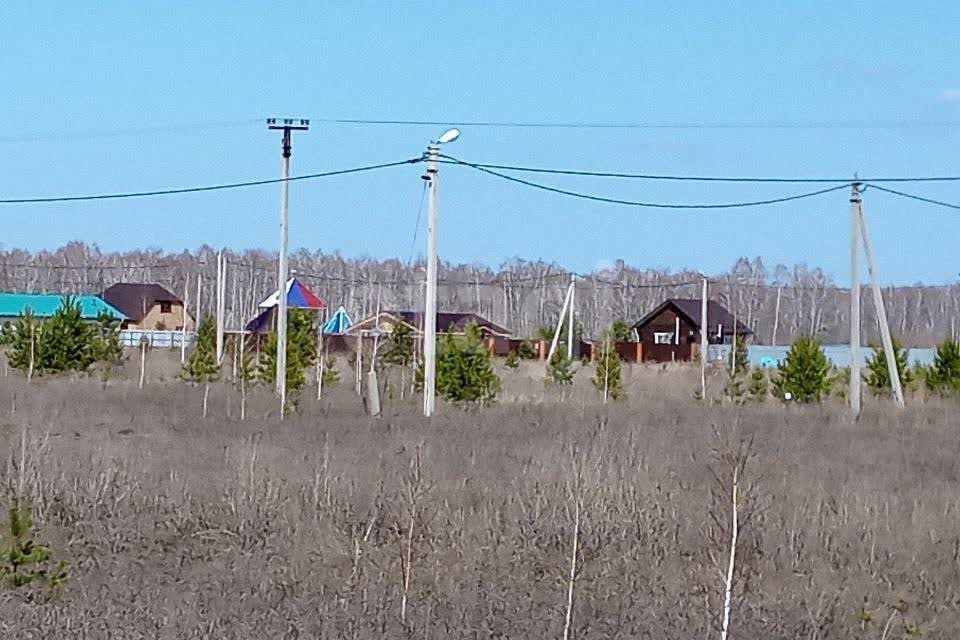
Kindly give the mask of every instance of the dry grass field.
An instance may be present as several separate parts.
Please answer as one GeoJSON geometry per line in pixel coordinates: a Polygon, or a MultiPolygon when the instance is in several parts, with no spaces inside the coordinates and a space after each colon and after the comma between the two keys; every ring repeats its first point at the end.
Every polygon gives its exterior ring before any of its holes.
{"type": "Polygon", "coordinates": [[[94,380],[0,379],[0,487],[30,496],[42,541],[71,562],[71,581],[61,595],[48,603],[0,592],[0,638],[562,638],[566,619],[575,520],[580,517],[569,636],[575,638],[718,638],[729,538],[730,500],[717,487],[730,476],[723,456],[753,438],[752,454],[742,474],[741,524],[731,622],[732,638],[950,638],[960,626],[960,432],[955,404],[915,402],[903,413],[871,400],[859,425],[850,424],[839,406],[810,407],[705,405],[691,400],[696,373],[653,369],[629,373],[627,401],[603,406],[583,381],[562,404],[538,382],[505,379],[505,401],[480,413],[445,406],[430,424],[418,416],[416,401],[388,402],[382,419],[368,418],[345,382],[280,424],[271,398],[256,394],[242,423],[234,389],[221,385],[211,392],[211,417],[201,420],[199,389],[156,381],[143,390],[120,380],[105,388],[94,380]]]}

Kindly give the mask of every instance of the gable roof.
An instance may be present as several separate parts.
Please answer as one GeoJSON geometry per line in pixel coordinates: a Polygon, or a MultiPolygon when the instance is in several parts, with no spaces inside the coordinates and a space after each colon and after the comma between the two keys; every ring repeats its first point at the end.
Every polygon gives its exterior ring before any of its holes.
{"type": "Polygon", "coordinates": [[[145,315],[144,306],[147,312],[155,305],[160,302],[183,303],[178,297],[160,285],[143,283],[117,283],[107,288],[101,295],[104,300],[118,309],[130,320],[134,322],[140,321],[145,315]]]}
{"type": "MultiPolygon", "coordinates": [[[[59,294],[32,294],[0,292],[0,317],[19,317],[29,308],[37,318],[51,318],[61,306],[66,296],[59,294]]],[[[80,305],[82,319],[95,320],[102,310],[110,313],[115,319],[122,320],[126,318],[123,313],[97,296],[83,295],[74,297],[80,305]]]]}
{"type": "MultiPolygon", "coordinates": [[[[681,316],[699,332],[700,324],[702,299],[687,299],[673,298],[666,300],[633,325],[633,329],[640,330],[665,311],[671,309],[681,316]]],[[[707,315],[708,333],[714,328],[722,325],[724,335],[732,335],[734,324],[736,324],[738,335],[752,335],[752,331],[738,321],[735,322],[734,316],[722,305],[712,300],[708,300],[707,307],[707,315]]]]}
{"type": "MultiPolygon", "coordinates": [[[[437,312],[436,332],[441,333],[463,333],[468,324],[475,323],[484,332],[504,336],[513,335],[510,330],[474,313],[452,312],[437,312]]],[[[380,317],[387,316],[407,325],[415,332],[420,332],[424,323],[424,313],[420,311],[390,311],[380,311],[380,317]]],[[[373,315],[355,324],[348,331],[352,332],[356,329],[364,329],[363,325],[376,322],[377,316],[373,315]]]]}

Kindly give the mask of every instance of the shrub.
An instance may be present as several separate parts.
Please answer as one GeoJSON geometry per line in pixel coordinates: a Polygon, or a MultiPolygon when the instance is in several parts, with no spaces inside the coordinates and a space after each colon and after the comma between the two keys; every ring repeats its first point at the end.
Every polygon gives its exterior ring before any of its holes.
{"type": "Polygon", "coordinates": [[[769,381],[765,370],[761,368],[754,368],[751,373],[747,393],[750,400],[758,402],[764,401],[769,393],[769,381]]]}
{"type": "Polygon", "coordinates": [[[82,318],[82,310],[79,302],[74,296],[66,296],[58,309],[43,326],[38,345],[37,369],[44,372],[55,373],[70,371],[86,371],[96,360],[93,328],[82,318]]]}
{"type": "Polygon", "coordinates": [[[520,364],[520,354],[516,351],[510,351],[507,356],[504,363],[507,368],[513,369],[517,369],[520,364]]]}
{"type": "Polygon", "coordinates": [[[811,337],[800,337],[795,340],[785,359],[778,368],[778,376],[774,384],[775,394],[779,397],[785,399],[789,397],[799,402],[819,402],[824,395],[828,395],[830,390],[830,365],[819,341],[811,337]]]}
{"type": "Polygon", "coordinates": [[[196,342],[188,360],[181,373],[181,378],[194,383],[207,383],[215,381],[219,378],[220,370],[216,357],[216,320],[211,316],[206,316],[201,321],[197,333],[196,342]]]}
{"type": "Polygon", "coordinates": [[[626,320],[618,319],[611,324],[609,331],[609,337],[614,342],[627,342],[632,340],[632,327],[626,320]]]}
{"type": "MultiPolygon", "coordinates": [[[[877,395],[885,395],[890,393],[892,389],[887,364],[886,353],[881,345],[871,344],[873,355],[867,360],[865,380],[868,387],[877,395]]],[[[892,340],[897,372],[903,389],[908,390],[914,387],[916,380],[914,372],[908,366],[908,350],[902,347],[898,339],[894,337],[892,340]]]]}
{"type": "Polygon", "coordinates": [[[323,387],[329,387],[336,386],[340,381],[340,374],[336,367],[336,358],[333,356],[327,355],[324,362],[323,379],[323,387]]]}
{"type": "Polygon", "coordinates": [[[414,341],[412,331],[406,324],[398,323],[393,327],[391,331],[383,352],[383,361],[388,364],[400,366],[404,367],[409,366],[413,359],[414,341]]]}
{"type": "Polygon", "coordinates": [[[732,378],[737,378],[749,371],[749,355],[745,337],[738,335],[734,339],[734,343],[730,351],[727,364],[728,372],[732,378]]]}
{"type": "Polygon", "coordinates": [[[960,342],[948,339],[938,345],[933,365],[926,370],[926,384],[931,391],[945,395],[960,395],[960,342]]]}
{"type": "Polygon", "coordinates": [[[39,342],[41,331],[41,326],[36,320],[32,310],[27,308],[22,316],[17,319],[15,323],[5,323],[2,334],[2,344],[7,347],[8,361],[11,367],[27,372],[37,368],[37,361],[39,354],[39,342]]]}

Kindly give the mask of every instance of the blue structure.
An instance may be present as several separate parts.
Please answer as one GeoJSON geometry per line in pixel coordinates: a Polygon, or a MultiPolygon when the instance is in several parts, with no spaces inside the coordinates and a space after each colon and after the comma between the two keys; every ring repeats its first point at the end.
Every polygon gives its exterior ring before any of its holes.
{"type": "Polygon", "coordinates": [[[328,320],[324,325],[322,331],[325,334],[343,334],[354,324],[343,306],[340,306],[337,310],[328,320]]]}

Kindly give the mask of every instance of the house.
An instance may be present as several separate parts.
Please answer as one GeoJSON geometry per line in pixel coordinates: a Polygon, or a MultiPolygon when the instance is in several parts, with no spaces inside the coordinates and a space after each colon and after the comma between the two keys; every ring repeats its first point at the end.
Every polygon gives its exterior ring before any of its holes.
{"type": "Polygon", "coordinates": [[[127,317],[121,328],[128,329],[182,331],[185,327],[187,331],[194,331],[194,319],[184,309],[183,301],[159,284],[133,283],[117,283],[107,288],[101,295],[102,299],[122,312],[127,317]]]}
{"type": "MultiPolygon", "coordinates": [[[[436,331],[438,335],[463,335],[468,324],[476,324],[490,352],[496,355],[505,355],[509,352],[511,331],[475,313],[451,312],[437,312],[436,331]]],[[[356,323],[347,329],[347,335],[362,336],[369,336],[378,331],[387,335],[398,325],[405,325],[411,332],[418,344],[422,341],[425,315],[422,311],[405,311],[389,310],[380,312],[356,323]]]]}
{"type": "MultiPolygon", "coordinates": [[[[687,361],[699,356],[702,303],[701,299],[668,299],[632,326],[638,337],[638,360],[658,362],[687,361]]],[[[726,308],[714,301],[707,301],[707,334],[710,344],[721,344],[732,343],[734,334],[744,338],[753,333],[734,318],[726,308]]]]}
{"type": "MultiPolygon", "coordinates": [[[[498,337],[506,339],[513,335],[511,331],[486,319],[474,313],[446,312],[437,312],[436,329],[438,335],[445,334],[463,335],[468,324],[476,324],[484,337],[498,337]]],[[[377,328],[384,332],[388,333],[398,324],[405,324],[414,335],[419,335],[423,332],[424,320],[424,313],[420,311],[382,311],[350,326],[346,333],[354,334],[370,332],[377,328]]]]}
{"type": "MultiPolygon", "coordinates": [[[[29,309],[37,319],[42,320],[52,317],[62,305],[66,296],[59,294],[32,294],[0,292],[0,323],[11,322],[22,316],[29,309]]],[[[83,295],[72,297],[80,304],[82,319],[93,322],[103,312],[110,314],[113,318],[122,321],[126,319],[123,313],[97,296],[83,295]]]]}

